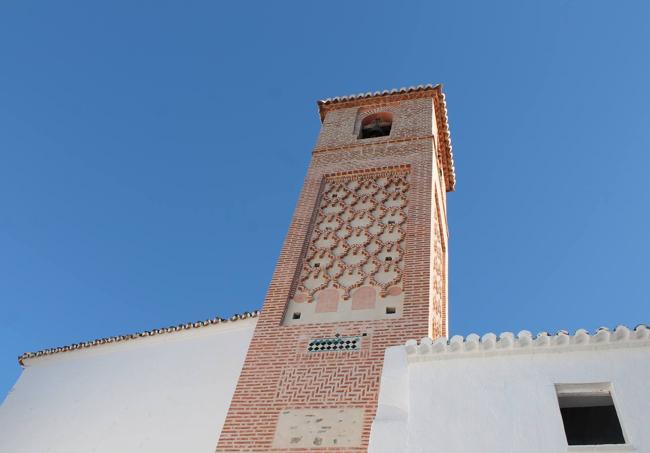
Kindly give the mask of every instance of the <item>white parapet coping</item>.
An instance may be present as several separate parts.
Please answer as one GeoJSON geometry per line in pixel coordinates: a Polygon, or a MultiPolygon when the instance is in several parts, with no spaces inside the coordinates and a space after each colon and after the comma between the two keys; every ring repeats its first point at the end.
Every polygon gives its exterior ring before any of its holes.
{"type": "Polygon", "coordinates": [[[408,362],[413,362],[462,357],[515,353],[541,353],[624,347],[650,346],[650,329],[646,324],[641,324],[632,330],[625,326],[619,325],[612,331],[606,328],[599,328],[592,335],[586,329],[579,329],[572,335],[565,331],[558,331],[554,336],[543,331],[534,337],[530,331],[522,330],[516,336],[511,332],[504,332],[499,335],[492,333],[485,334],[481,337],[475,333],[464,337],[457,335],[448,340],[444,336],[433,340],[428,337],[422,338],[419,343],[415,340],[410,340],[405,343],[408,362]]]}

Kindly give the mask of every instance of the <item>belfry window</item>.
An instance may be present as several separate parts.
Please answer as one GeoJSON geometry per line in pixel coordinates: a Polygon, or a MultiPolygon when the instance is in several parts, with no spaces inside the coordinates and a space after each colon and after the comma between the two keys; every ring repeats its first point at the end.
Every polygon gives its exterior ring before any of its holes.
{"type": "Polygon", "coordinates": [[[568,446],[579,445],[626,444],[622,429],[610,391],[609,384],[566,384],[564,385],[556,385],[558,400],[568,446]]]}
{"type": "Polygon", "coordinates": [[[393,115],[388,112],[379,112],[365,117],[362,121],[359,135],[359,139],[363,139],[386,136],[390,135],[393,119],[393,115]]]}

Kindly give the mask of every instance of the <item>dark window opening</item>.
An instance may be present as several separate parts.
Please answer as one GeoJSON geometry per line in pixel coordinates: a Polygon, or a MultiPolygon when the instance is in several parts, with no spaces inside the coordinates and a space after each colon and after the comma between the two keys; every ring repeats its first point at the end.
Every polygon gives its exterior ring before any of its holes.
{"type": "Polygon", "coordinates": [[[625,444],[623,433],[611,395],[607,393],[562,394],[558,395],[559,404],[568,445],[591,445],[614,444],[625,444]]]}
{"type": "Polygon", "coordinates": [[[393,117],[391,113],[385,112],[382,112],[370,115],[363,119],[361,124],[361,128],[359,136],[360,139],[388,136],[391,130],[393,117]]]}
{"type": "Polygon", "coordinates": [[[391,256],[387,256],[386,258],[385,256],[385,261],[390,262],[388,261],[392,261],[392,257],[391,256]]]}
{"type": "Polygon", "coordinates": [[[395,314],[396,312],[396,308],[394,307],[386,307],[386,314],[395,314]]]}
{"type": "Polygon", "coordinates": [[[300,319],[301,315],[301,313],[299,312],[294,312],[292,316],[292,319],[300,319]]]}

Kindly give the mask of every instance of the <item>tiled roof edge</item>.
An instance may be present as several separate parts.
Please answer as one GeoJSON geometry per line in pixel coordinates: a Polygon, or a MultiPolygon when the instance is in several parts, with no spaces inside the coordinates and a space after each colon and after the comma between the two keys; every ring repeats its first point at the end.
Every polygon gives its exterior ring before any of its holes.
{"type": "Polygon", "coordinates": [[[457,335],[448,340],[444,337],[433,340],[428,337],[423,338],[419,343],[415,340],[409,340],[404,344],[409,362],[425,361],[446,358],[514,352],[550,352],[560,350],[576,350],[584,348],[623,346],[650,345],[650,328],[644,324],[640,324],[632,330],[625,326],[619,325],[612,331],[604,327],[597,329],[595,333],[591,334],[585,329],[578,329],[573,336],[566,331],[559,331],[554,335],[542,332],[534,336],[528,331],[522,330],[516,336],[511,332],[504,332],[498,336],[493,333],[488,333],[480,337],[476,334],[471,334],[466,337],[457,335]]]}
{"type": "Polygon", "coordinates": [[[354,95],[342,96],[324,99],[317,101],[317,105],[323,105],[336,103],[356,100],[386,96],[398,94],[405,94],[413,92],[431,90],[440,87],[440,84],[432,85],[434,84],[428,84],[424,85],[420,85],[416,86],[404,87],[397,89],[379,91],[355,94],[354,95]]]}
{"type": "Polygon", "coordinates": [[[24,366],[24,360],[45,356],[102,345],[158,335],[199,328],[217,324],[232,322],[245,319],[254,318],[259,316],[260,310],[249,312],[244,312],[240,314],[236,314],[227,319],[216,317],[210,319],[150,330],[124,335],[120,335],[83,342],[60,347],[46,349],[34,352],[27,352],[18,357],[19,365],[24,366]]]}
{"type": "Polygon", "coordinates": [[[441,109],[436,109],[437,120],[439,127],[438,131],[439,143],[442,146],[443,150],[441,157],[443,161],[442,165],[445,175],[446,188],[448,192],[455,190],[456,180],[455,169],[449,124],[447,107],[446,102],[446,98],[441,85],[438,85],[438,101],[441,109]]]}

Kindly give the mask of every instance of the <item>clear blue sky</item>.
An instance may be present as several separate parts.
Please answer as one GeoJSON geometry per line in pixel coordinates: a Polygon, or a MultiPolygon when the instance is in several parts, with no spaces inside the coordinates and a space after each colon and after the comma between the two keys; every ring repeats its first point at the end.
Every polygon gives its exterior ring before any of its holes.
{"type": "Polygon", "coordinates": [[[1,2],[0,16],[0,401],[21,373],[15,357],[23,352],[260,308],[302,183],[319,127],[315,101],[319,98],[426,83],[443,82],[447,96],[458,183],[448,198],[450,229],[450,314],[451,334],[589,328],[649,322],[650,192],[650,4],[640,1],[527,1],[504,2],[219,2],[213,1],[1,2]]]}

